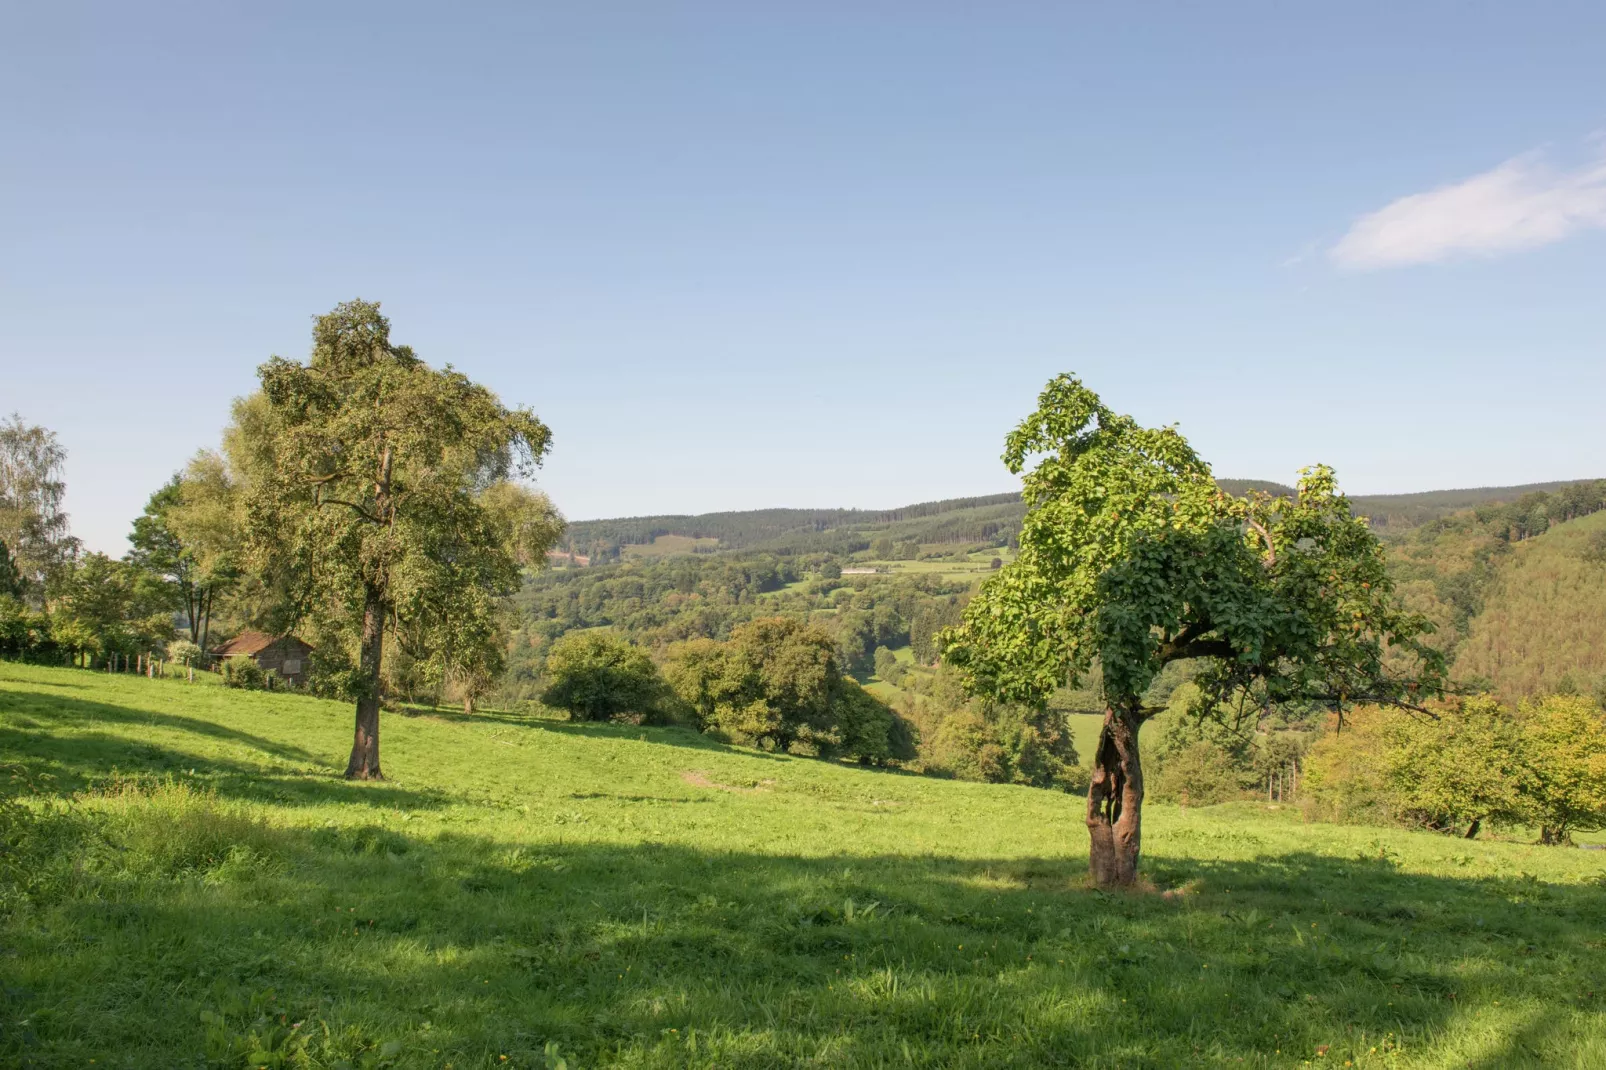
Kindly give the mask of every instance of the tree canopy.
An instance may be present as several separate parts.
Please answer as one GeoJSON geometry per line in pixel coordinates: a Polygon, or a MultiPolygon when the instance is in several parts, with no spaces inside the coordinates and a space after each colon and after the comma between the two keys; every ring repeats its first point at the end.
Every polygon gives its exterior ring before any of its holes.
{"type": "Polygon", "coordinates": [[[65,490],[63,471],[67,454],[54,432],[43,427],[26,424],[18,413],[0,423],[0,544],[4,544],[9,585],[34,607],[42,607],[52,585],[69,571],[78,554],[80,542],[69,533],[68,517],[62,507],[65,490]]]}

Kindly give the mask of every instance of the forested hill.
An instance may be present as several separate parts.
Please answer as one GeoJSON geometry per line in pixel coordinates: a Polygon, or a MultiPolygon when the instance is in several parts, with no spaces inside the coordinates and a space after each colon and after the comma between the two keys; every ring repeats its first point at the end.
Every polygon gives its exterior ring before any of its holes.
{"type": "MultiPolygon", "coordinates": [[[[600,562],[618,558],[624,547],[647,547],[668,536],[664,549],[702,552],[756,549],[785,553],[829,552],[851,553],[867,548],[876,538],[923,544],[964,543],[1006,545],[1018,531],[1025,510],[1018,493],[1007,493],[925,502],[887,510],[781,508],[688,515],[664,515],[580,521],[569,524],[565,548],[600,562]]],[[[1515,486],[1460,489],[1389,495],[1363,495],[1352,498],[1357,511],[1372,518],[1381,533],[1402,532],[1457,512],[1494,502],[1512,503],[1570,485],[1563,481],[1515,486]]],[[[1223,488],[1237,495],[1253,489],[1292,495],[1288,485],[1268,481],[1222,479],[1223,488]]]]}

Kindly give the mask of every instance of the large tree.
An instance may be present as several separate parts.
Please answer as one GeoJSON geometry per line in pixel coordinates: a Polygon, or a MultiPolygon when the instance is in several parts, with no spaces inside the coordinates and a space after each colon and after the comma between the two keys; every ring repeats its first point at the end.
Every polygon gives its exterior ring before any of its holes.
{"type": "Polygon", "coordinates": [[[170,591],[173,603],[182,612],[192,641],[205,648],[218,595],[230,587],[239,572],[235,560],[237,549],[230,498],[217,496],[216,480],[226,480],[220,456],[203,452],[183,474],[178,474],[151,495],[141,516],[135,518],[129,538],[131,549],[125,558],[130,564],[160,579],[170,591]]]}
{"type": "Polygon", "coordinates": [[[23,597],[37,608],[42,607],[52,586],[69,573],[79,551],[79,541],[70,535],[67,514],[61,509],[66,486],[63,477],[66,453],[54,432],[27,424],[15,413],[0,425],[0,541],[4,541],[23,597]]]}
{"type": "Polygon", "coordinates": [[[1216,486],[1209,468],[1174,427],[1146,428],[1108,408],[1077,379],[1062,375],[1046,385],[1036,410],[1007,438],[1004,462],[1023,479],[1027,507],[1017,559],[986,581],[959,626],[942,635],[946,659],[961,670],[972,690],[1035,706],[1061,685],[1076,685],[1099,665],[1105,709],[1087,801],[1091,876],[1101,886],[1133,883],[1140,858],[1143,775],[1138,742],[1141,725],[1162,707],[1145,704],[1145,693],[1167,663],[1197,661],[1195,716],[1244,721],[1280,704],[1322,704],[1339,711],[1359,702],[1414,705],[1443,686],[1443,660],[1418,640],[1431,625],[1395,606],[1381,546],[1363,519],[1355,517],[1325,466],[1304,470],[1296,498],[1233,497],[1216,486]]]}
{"type": "Polygon", "coordinates": [[[508,514],[511,497],[498,488],[531,474],[549,446],[550,430],[527,408],[507,408],[492,392],[450,368],[430,368],[410,348],[391,343],[389,323],[374,302],[346,302],[315,321],[311,357],[305,364],[275,356],[259,368],[260,394],[237,405],[235,425],[224,438],[231,465],[237,470],[249,562],[267,589],[284,593],[297,612],[354,624],[356,661],[349,674],[357,705],[354,741],[345,776],[355,779],[380,778],[379,715],[382,663],[386,635],[438,636],[441,606],[460,613],[517,590],[524,562],[538,560],[550,544],[554,528],[539,517],[529,523],[508,514]]]}

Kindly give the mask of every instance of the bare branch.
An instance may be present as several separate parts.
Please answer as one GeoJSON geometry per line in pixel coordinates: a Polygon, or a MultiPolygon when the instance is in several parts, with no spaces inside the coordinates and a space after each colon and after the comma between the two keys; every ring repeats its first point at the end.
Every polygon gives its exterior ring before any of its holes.
{"type": "Polygon", "coordinates": [[[1246,516],[1244,519],[1246,524],[1260,535],[1266,546],[1266,559],[1265,564],[1268,568],[1276,565],[1276,554],[1272,539],[1267,529],[1257,521],[1246,516]]]}
{"type": "Polygon", "coordinates": [[[371,523],[380,524],[381,520],[358,504],[349,501],[334,499],[322,499],[319,504],[343,505],[351,509],[371,523]]]}

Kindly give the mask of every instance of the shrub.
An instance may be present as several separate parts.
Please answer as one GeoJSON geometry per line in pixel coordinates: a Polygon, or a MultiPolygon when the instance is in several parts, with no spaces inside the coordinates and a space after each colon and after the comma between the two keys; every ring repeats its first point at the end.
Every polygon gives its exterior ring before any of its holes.
{"type": "Polygon", "coordinates": [[[198,667],[203,663],[204,653],[199,645],[189,640],[177,639],[168,643],[166,647],[166,654],[169,660],[186,667],[198,667]]]}
{"type": "Polygon", "coordinates": [[[851,680],[844,679],[832,708],[833,738],[822,747],[822,753],[852,758],[864,764],[882,764],[892,761],[907,761],[916,756],[913,728],[883,702],[851,680]]]}
{"type": "Polygon", "coordinates": [[[1554,695],[1524,705],[1514,714],[1489,697],[1471,698],[1436,710],[1431,716],[1367,709],[1355,711],[1343,731],[1325,735],[1307,754],[1305,787],[1311,815],[1341,821],[1392,821],[1475,835],[1485,819],[1538,826],[1543,843],[1569,843],[1573,832],[1606,827],[1606,714],[1593,699],[1572,695],[1554,695]]]}
{"type": "Polygon", "coordinates": [[[1572,832],[1606,828],[1606,712],[1592,699],[1575,695],[1552,695],[1538,702],[1525,704],[1519,709],[1520,740],[1526,772],[1518,806],[1519,814],[1541,829],[1541,842],[1554,844],[1571,842],[1572,832]]]}
{"type": "Polygon", "coordinates": [[[875,675],[883,681],[896,685],[903,675],[903,671],[897,660],[896,656],[887,646],[878,646],[874,652],[873,663],[875,675]]]}
{"type": "Polygon", "coordinates": [[[663,684],[651,659],[628,641],[607,631],[572,632],[554,643],[546,661],[547,686],[540,699],[546,705],[567,711],[575,721],[603,721],[631,713],[647,720],[656,719],[663,704],[663,684]]]}
{"type": "Polygon", "coordinates": [[[1405,822],[1440,830],[1457,830],[1464,825],[1473,836],[1484,820],[1517,820],[1525,778],[1520,728],[1516,720],[1491,697],[1485,696],[1450,705],[1430,717],[1391,710],[1379,719],[1382,748],[1379,772],[1387,781],[1396,815],[1405,822]]]}
{"type": "Polygon", "coordinates": [[[256,690],[264,689],[267,685],[263,670],[249,657],[238,656],[225,658],[222,662],[220,668],[224,686],[234,688],[256,690]]]}
{"type": "Polygon", "coordinates": [[[798,744],[824,752],[836,741],[832,719],[833,706],[840,693],[842,682],[832,638],[821,630],[790,618],[755,619],[734,629],[728,643],[698,640],[677,644],[670,649],[668,677],[677,694],[706,729],[733,741],[785,752],[798,744]]]}
{"type": "Polygon", "coordinates": [[[1246,791],[1243,771],[1234,755],[1216,742],[1200,739],[1188,744],[1159,761],[1154,775],[1147,785],[1150,796],[1157,800],[1196,806],[1212,805],[1245,797],[1246,791]]]}
{"type": "Polygon", "coordinates": [[[974,700],[944,716],[926,756],[933,770],[965,779],[997,783],[1013,783],[1076,792],[1087,789],[1089,772],[1079,765],[1073,738],[1062,713],[974,700]]]}

